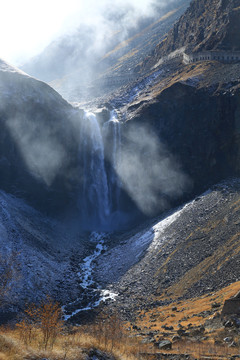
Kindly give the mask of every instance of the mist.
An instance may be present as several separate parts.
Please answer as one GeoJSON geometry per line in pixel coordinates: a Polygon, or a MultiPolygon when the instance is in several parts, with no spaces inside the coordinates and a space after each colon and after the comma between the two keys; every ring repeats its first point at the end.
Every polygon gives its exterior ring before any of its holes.
{"type": "Polygon", "coordinates": [[[130,127],[125,135],[124,146],[122,147],[121,154],[118,160],[117,173],[121,181],[122,186],[136,204],[143,214],[148,216],[152,216],[169,207],[171,201],[181,197],[183,193],[188,191],[191,187],[191,181],[183,172],[180,165],[161,142],[157,135],[147,126],[130,126],[130,127]]]}
{"type": "MultiPolygon", "coordinates": [[[[118,12],[124,15],[119,18],[121,25],[131,22],[133,26],[139,17],[152,15],[154,11],[154,0],[132,0],[128,1],[124,0],[115,0],[114,3],[109,0],[101,0],[103,1],[91,0],[87,1],[81,0],[64,0],[60,2],[55,0],[50,1],[45,0],[33,2],[29,0],[22,0],[21,2],[14,0],[1,5],[0,26],[1,34],[5,34],[1,38],[1,57],[10,62],[15,66],[19,66],[43,51],[50,43],[60,37],[74,32],[79,26],[88,25],[97,29],[96,35],[102,31],[105,23],[114,22],[109,17],[110,13],[114,13],[118,12]]],[[[165,1],[161,0],[159,6],[164,6],[165,1]]]]}
{"type": "Polygon", "coordinates": [[[169,1],[163,0],[143,0],[139,1],[133,0],[129,1],[123,0],[118,0],[113,3],[109,0],[98,2],[95,0],[91,0],[87,2],[81,2],[79,9],[65,20],[65,26],[54,39],[50,39],[44,50],[34,57],[25,61],[21,66],[24,71],[37,78],[48,82],[67,99],[71,101],[76,101],[70,97],[73,86],[78,88],[80,83],[86,87],[91,81],[112,66],[112,58],[105,58],[106,53],[111,52],[111,57],[124,55],[124,49],[119,51],[115,54],[111,51],[118,47],[124,41],[134,36],[144,28],[151,24],[165,14],[188,0],[173,0],[169,1]],[[64,92],[60,91],[63,86],[64,92]]]}
{"type": "Polygon", "coordinates": [[[62,165],[66,162],[66,151],[58,139],[54,135],[54,131],[52,127],[43,124],[23,116],[21,114],[8,120],[8,127],[14,140],[17,145],[29,171],[33,176],[43,182],[49,187],[55,179],[56,175],[60,173],[62,165]]]}

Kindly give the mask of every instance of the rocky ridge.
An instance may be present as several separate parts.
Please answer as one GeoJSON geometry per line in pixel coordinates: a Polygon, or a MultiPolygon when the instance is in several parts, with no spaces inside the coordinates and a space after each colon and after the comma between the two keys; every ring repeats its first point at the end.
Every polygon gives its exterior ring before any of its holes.
{"type": "Polygon", "coordinates": [[[168,34],[167,38],[158,44],[155,49],[151,58],[146,60],[144,66],[151,67],[156,60],[176,50],[182,48],[187,52],[194,52],[208,50],[240,50],[239,43],[240,43],[238,27],[240,16],[239,2],[236,0],[215,0],[211,1],[197,0],[193,0],[186,12],[181,17],[168,34]]]}

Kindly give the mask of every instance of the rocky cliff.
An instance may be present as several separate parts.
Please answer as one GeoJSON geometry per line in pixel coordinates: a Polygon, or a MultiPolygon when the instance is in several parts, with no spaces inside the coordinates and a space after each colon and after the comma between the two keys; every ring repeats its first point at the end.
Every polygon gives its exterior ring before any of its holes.
{"type": "Polygon", "coordinates": [[[156,59],[169,54],[177,49],[184,48],[186,52],[194,52],[206,50],[240,50],[240,38],[239,31],[240,11],[239,2],[236,0],[215,0],[211,1],[199,0],[193,0],[188,9],[174,25],[172,29],[168,34],[166,38],[157,45],[153,53],[153,57],[147,60],[148,65],[152,64],[156,59]]]}
{"type": "Polygon", "coordinates": [[[123,95],[110,100],[116,104],[124,103],[120,108],[125,121],[123,128],[123,138],[132,127],[136,129],[144,127],[147,134],[151,130],[158,139],[160,144],[163,144],[180,168],[190,181],[184,191],[185,199],[199,193],[212,184],[228,176],[234,175],[239,176],[239,90],[240,68],[239,64],[226,65],[214,62],[208,62],[204,64],[199,64],[184,66],[177,60],[157,67],[155,72],[144,80],[147,86],[139,86],[129,89],[131,96],[123,95]]]}

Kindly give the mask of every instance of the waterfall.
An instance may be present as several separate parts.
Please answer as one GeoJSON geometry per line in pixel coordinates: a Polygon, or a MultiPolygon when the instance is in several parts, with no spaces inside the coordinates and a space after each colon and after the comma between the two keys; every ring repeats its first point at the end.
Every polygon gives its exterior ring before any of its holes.
{"type": "Polygon", "coordinates": [[[91,112],[85,112],[80,127],[80,134],[79,159],[82,171],[81,184],[81,188],[79,200],[79,207],[81,211],[81,217],[84,224],[90,229],[106,229],[111,227],[111,222],[113,213],[119,210],[120,194],[121,185],[117,175],[117,169],[118,163],[121,153],[121,125],[117,118],[116,112],[112,111],[110,115],[110,119],[101,126],[95,114],[91,112]]]}
{"type": "Polygon", "coordinates": [[[109,191],[106,171],[105,167],[104,146],[103,139],[100,127],[96,117],[92,112],[85,112],[81,127],[80,152],[80,157],[82,161],[83,168],[82,185],[81,200],[80,205],[83,219],[89,222],[103,226],[107,223],[108,218],[110,214],[109,191]]]}
{"type": "Polygon", "coordinates": [[[111,139],[110,143],[108,146],[108,155],[111,165],[109,172],[109,182],[110,196],[111,210],[115,211],[119,210],[119,206],[121,187],[120,179],[117,175],[117,169],[121,156],[121,124],[118,119],[115,111],[113,110],[111,113],[110,120],[105,123],[103,127],[103,131],[105,135],[105,143],[111,139]]]}

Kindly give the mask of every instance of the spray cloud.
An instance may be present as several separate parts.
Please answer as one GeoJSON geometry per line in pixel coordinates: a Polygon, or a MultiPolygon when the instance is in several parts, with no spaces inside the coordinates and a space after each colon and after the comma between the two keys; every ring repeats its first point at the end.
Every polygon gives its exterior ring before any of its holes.
{"type": "Polygon", "coordinates": [[[30,172],[37,178],[45,182],[46,185],[50,186],[61,167],[65,159],[65,149],[57,139],[53,135],[51,128],[46,126],[42,123],[40,124],[35,122],[28,118],[27,118],[20,115],[8,120],[8,127],[21,153],[30,172]]]}
{"type": "Polygon", "coordinates": [[[159,139],[149,127],[141,125],[139,126],[131,126],[127,132],[124,145],[121,153],[121,157],[118,162],[117,173],[122,183],[123,188],[125,189],[143,213],[149,216],[153,215],[167,207],[170,200],[179,198],[186,189],[190,186],[191,182],[181,169],[180,166],[159,139]]]}

